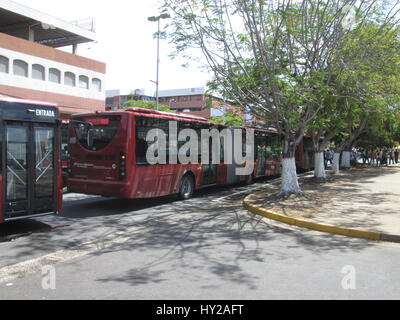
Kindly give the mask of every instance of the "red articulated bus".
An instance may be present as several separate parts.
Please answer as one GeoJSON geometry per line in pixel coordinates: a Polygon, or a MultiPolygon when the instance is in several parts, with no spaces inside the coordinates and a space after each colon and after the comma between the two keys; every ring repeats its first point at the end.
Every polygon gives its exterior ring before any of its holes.
{"type": "Polygon", "coordinates": [[[53,104],[29,100],[0,96],[0,111],[1,149],[0,200],[0,223],[12,220],[52,213],[58,213],[61,209],[62,199],[60,153],[60,132],[59,109],[53,104]]]}
{"type": "MultiPolygon", "coordinates": [[[[240,128],[243,132],[247,129],[254,129],[254,169],[251,175],[237,175],[235,170],[244,164],[225,163],[223,158],[225,154],[221,149],[221,161],[217,164],[194,163],[158,164],[148,164],[146,157],[146,151],[151,146],[145,139],[150,129],[161,129],[168,137],[169,121],[175,121],[179,132],[184,129],[192,129],[198,132],[202,129],[218,128],[218,130],[229,129],[224,126],[210,123],[206,119],[179,113],[175,114],[140,108],[130,108],[125,111],[102,112],[74,115],[69,128],[69,149],[70,153],[68,187],[71,192],[128,198],[146,198],[177,194],[184,199],[190,198],[194,190],[204,187],[215,185],[226,185],[241,182],[250,183],[253,178],[266,176],[277,175],[281,174],[281,140],[276,131],[264,129],[245,127],[240,128]],[[92,131],[92,142],[88,138],[88,131],[92,131]]],[[[172,150],[167,147],[167,155],[172,150]]]]}

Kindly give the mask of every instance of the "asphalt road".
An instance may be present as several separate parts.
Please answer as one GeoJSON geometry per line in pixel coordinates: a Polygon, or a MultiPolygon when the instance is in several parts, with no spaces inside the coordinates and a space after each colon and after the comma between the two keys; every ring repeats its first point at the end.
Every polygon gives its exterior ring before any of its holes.
{"type": "MultiPolygon", "coordinates": [[[[284,226],[252,214],[242,209],[240,200],[244,194],[236,194],[247,188],[213,188],[201,191],[192,199],[185,201],[177,201],[172,197],[142,200],[125,200],[73,194],[66,195],[61,216],[50,216],[0,225],[0,299],[170,299],[174,300],[213,299],[398,299],[400,295],[398,264],[400,260],[400,245],[336,236],[284,226]]],[[[254,189],[257,184],[246,189],[254,189]]]]}

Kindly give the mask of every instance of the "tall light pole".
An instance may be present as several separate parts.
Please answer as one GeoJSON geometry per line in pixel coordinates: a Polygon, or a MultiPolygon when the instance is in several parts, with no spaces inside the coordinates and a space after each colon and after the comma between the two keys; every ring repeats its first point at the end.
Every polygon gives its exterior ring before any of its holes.
{"type": "Polygon", "coordinates": [[[155,22],[157,22],[158,26],[157,31],[157,55],[156,74],[156,82],[155,80],[156,86],[156,109],[158,112],[159,106],[158,98],[159,76],[159,65],[160,61],[159,54],[159,50],[160,30],[160,20],[170,18],[170,14],[164,13],[158,16],[154,16],[148,17],[148,21],[155,22]]]}

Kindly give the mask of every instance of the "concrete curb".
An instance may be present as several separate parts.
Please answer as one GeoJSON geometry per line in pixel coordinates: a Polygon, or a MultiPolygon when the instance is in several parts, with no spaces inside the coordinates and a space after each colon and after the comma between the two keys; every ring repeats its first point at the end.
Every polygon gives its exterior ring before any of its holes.
{"type": "Polygon", "coordinates": [[[360,238],[379,241],[384,241],[391,242],[400,243],[400,235],[394,235],[376,232],[367,231],[347,228],[330,225],[321,224],[313,222],[292,218],[285,216],[277,214],[271,211],[264,208],[259,207],[253,204],[249,203],[253,194],[250,194],[244,198],[243,203],[244,208],[255,214],[257,214],[276,221],[282,222],[286,224],[309,229],[322,232],[341,235],[351,237],[360,238]]]}

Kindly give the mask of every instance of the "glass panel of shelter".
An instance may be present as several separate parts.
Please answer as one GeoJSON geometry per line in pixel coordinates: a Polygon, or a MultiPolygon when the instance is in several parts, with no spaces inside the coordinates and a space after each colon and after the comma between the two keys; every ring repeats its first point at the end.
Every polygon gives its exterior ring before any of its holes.
{"type": "Polygon", "coordinates": [[[54,153],[54,129],[51,127],[34,127],[35,145],[35,197],[47,197],[52,196],[53,193],[54,183],[53,179],[54,175],[54,161],[53,157],[54,153]]]}
{"type": "Polygon", "coordinates": [[[27,181],[28,175],[27,176],[28,164],[27,158],[28,142],[28,127],[22,125],[18,127],[16,124],[12,126],[7,126],[6,137],[6,201],[27,200],[28,185],[27,181]]]}

